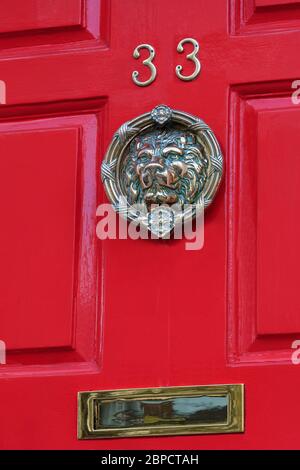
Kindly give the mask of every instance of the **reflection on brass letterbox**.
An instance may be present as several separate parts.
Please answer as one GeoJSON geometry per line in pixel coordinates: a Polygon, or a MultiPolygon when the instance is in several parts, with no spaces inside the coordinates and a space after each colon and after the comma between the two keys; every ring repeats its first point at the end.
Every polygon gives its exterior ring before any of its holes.
{"type": "Polygon", "coordinates": [[[244,389],[242,384],[234,384],[232,385],[220,385],[181,387],[172,387],[145,389],[112,390],[108,391],[80,392],[78,396],[78,439],[91,439],[121,437],[159,435],[179,435],[200,434],[231,433],[244,432],[244,389]]]}

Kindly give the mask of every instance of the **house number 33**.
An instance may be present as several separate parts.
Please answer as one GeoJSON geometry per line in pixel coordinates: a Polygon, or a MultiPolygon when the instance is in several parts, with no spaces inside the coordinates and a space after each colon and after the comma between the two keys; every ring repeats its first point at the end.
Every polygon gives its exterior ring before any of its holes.
{"type": "MultiPolygon", "coordinates": [[[[148,67],[150,72],[150,76],[147,80],[143,81],[139,80],[139,71],[133,71],[132,75],[132,79],[134,83],[138,86],[144,87],[149,85],[155,80],[157,75],[157,71],[156,67],[153,62],[156,54],[153,46],[148,44],[139,44],[135,49],[132,56],[136,59],[140,59],[140,50],[145,48],[148,52],[148,56],[142,62],[144,66],[148,67]]],[[[187,54],[186,59],[192,61],[195,67],[193,73],[189,75],[183,75],[182,72],[183,67],[181,65],[177,65],[175,69],[176,75],[180,80],[186,81],[190,81],[195,79],[199,75],[201,68],[201,64],[198,58],[199,47],[199,43],[195,39],[191,38],[185,38],[179,42],[177,48],[177,52],[182,53],[184,52],[184,46],[186,43],[190,43],[193,45],[193,49],[191,53],[187,54]]]]}

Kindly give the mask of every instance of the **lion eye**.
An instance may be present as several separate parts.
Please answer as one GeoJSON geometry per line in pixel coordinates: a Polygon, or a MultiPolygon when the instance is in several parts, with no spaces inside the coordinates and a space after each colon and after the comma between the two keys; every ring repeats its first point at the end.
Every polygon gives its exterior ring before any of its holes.
{"type": "Polygon", "coordinates": [[[178,153],[174,152],[168,152],[166,156],[167,158],[168,159],[173,161],[174,160],[178,160],[180,156],[178,153]]]}
{"type": "Polygon", "coordinates": [[[143,163],[147,163],[151,157],[150,156],[147,152],[139,154],[138,159],[139,162],[143,163]]]}

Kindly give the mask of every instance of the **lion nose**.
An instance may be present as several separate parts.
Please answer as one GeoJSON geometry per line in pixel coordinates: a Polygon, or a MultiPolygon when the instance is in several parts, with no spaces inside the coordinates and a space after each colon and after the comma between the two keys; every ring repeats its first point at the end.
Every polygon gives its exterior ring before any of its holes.
{"type": "Polygon", "coordinates": [[[163,168],[163,159],[160,153],[161,152],[155,151],[152,155],[151,161],[145,166],[145,170],[162,170],[163,168]]]}
{"type": "Polygon", "coordinates": [[[159,163],[150,162],[150,163],[145,166],[142,171],[140,177],[141,182],[144,189],[148,188],[152,185],[156,175],[158,171],[162,171],[163,170],[163,166],[159,163]]]}

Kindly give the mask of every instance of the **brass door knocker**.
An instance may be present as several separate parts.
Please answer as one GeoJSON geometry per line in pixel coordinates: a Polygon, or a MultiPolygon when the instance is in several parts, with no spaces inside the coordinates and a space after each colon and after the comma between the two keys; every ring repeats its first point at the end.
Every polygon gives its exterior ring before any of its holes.
{"type": "Polygon", "coordinates": [[[200,119],[190,114],[170,108],[160,104],[151,111],[123,124],[115,134],[105,156],[102,166],[102,178],[106,192],[116,211],[125,218],[147,228],[155,235],[162,238],[169,234],[176,225],[194,217],[198,205],[203,204],[205,208],[212,202],[222,177],[223,159],[219,144],[212,130],[200,119]]]}

